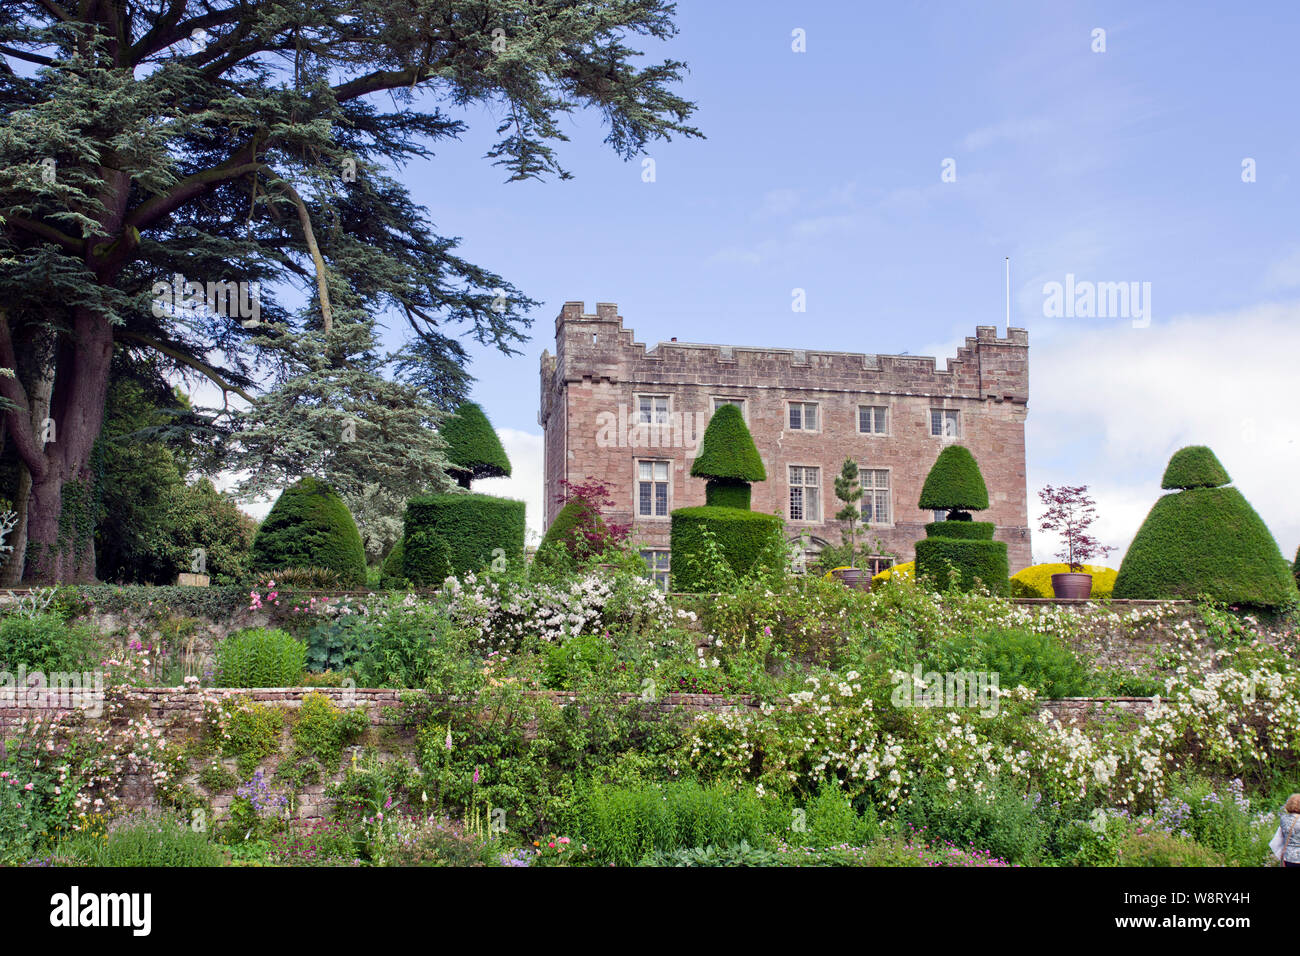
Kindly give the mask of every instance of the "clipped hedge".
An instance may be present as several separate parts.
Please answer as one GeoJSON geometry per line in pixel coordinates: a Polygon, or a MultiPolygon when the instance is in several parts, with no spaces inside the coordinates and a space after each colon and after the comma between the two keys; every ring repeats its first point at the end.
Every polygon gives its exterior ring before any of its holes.
{"type": "Polygon", "coordinates": [[[416,497],[408,501],[404,525],[404,572],[413,583],[430,582],[439,585],[444,578],[433,579],[442,572],[441,557],[444,546],[451,573],[458,575],[482,571],[490,566],[496,549],[500,549],[509,563],[518,565],[523,559],[525,535],[525,505],[522,501],[472,493],[449,493],[416,497]]]}
{"type": "Polygon", "coordinates": [[[928,523],[926,527],[927,537],[915,545],[915,573],[918,578],[928,578],[932,586],[947,589],[950,585],[949,564],[958,572],[957,587],[967,591],[981,585],[994,594],[1005,595],[1009,591],[1007,547],[1005,543],[992,540],[995,529],[994,523],[972,521],[967,511],[986,509],[989,505],[987,489],[974,456],[962,445],[950,445],[943,449],[926,477],[919,502],[921,509],[949,509],[948,520],[928,523]]]}
{"type": "Polygon", "coordinates": [[[692,592],[706,590],[697,574],[697,569],[689,567],[688,556],[703,561],[704,547],[703,529],[711,530],[727,563],[739,577],[751,572],[768,547],[772,534],[781,532],[782,522],[779,516],[732,508],[705,505],[674,510],[671,515],[671,587],[673,591],[692,592]]]}
{"type": "Polygon", "coordinates": [[[440,587],[444,581],[455,573],[451,560],[450,548],[442,536],[427,529],[410,532],[409,541],[404,544],[402,570],[407,580],[415,587],[440,587]]]}
{"type": "Polygon", "coordinates": [[[711,506],[736,508],[742,510],[749,510],[751,506],[751,486],[748,482],[711,480],[706,483],[706,504],[711,506]]]}
{"type": "Polygon", "coordinates": [[[954,539],[977,540],[992,540],[996,529],[995,523],[955,520],[928,523],[925,527],[927,537],[940,537],[954,539]]]}
{"type": "MultiPolygon", "coordinates": [[[[1018,598],[1055,598],[1051,580],[1052,574],[1069,573],[1069,565],[1065,563],[1047,563],[1028,566],[1010,577],[1010,596],[1018,598]]],[[[1093,575],[1091,597],[1100,599],[1111,597],[1117,571],[1103,566],[1083,565],[1083,571],[1093,575]]]]}
{"type": "Polygon", "coordinates": [[[928,577],[933,585],[943,589],[949,587],[948,563],[953,564],[959,573],[957,585],[960,590],[971,590],[980,584],[994,594],[1007,595],[1009,588],[1009,566],[1006,542],[939,537],[930,537],[916,542],[915,568],[917,576],[928,577]]]}
{"type": "Polygon", "coordinates": [[[366,579],[366,559],[364,547],[354,520],[343,501],[329,485],[313,477],[305,477],[282,493],[256,532],[252,547],[251,570],[256,573],[292,568],[315,567],[336,571],[342,585],[348,587],[364,586],[366,579]]]}
{"type": "Polygon", "coordinates": [[[1186,489],[1162,496],[1154,505],[1123,558],[1112,593],[1114,598],[1137,599],[1193,599],[1202,594],[1226,603],[1273,607],[1284,605],[1296,598],[1296,585],[1292,571],[1264,523],[1238,490],[1230,486],[1186,489]]]}

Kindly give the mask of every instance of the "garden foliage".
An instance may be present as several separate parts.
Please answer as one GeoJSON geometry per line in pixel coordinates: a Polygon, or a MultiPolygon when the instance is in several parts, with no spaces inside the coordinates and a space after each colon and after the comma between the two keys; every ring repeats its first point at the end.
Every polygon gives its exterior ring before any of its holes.
{"type": "Polygon", "coordinates": [[[355,587],[365,584],[366,566],[365,551],[356,525],[341,498],[326,484],[313,477],[305,477],[282,493],[258,529],[253,541],[252,570],[266,572],[287,568],[321,567],[336,571],[345,586],[355,587]]]}

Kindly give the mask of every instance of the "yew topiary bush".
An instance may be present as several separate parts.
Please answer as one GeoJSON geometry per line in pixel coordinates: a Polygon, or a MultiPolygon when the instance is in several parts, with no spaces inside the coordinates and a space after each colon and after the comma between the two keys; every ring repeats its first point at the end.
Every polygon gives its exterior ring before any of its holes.
{"type": "Polygon", "coordinates": [[[469,401],[459,406],[456,413],[445,420],[440,429],[440,435],[447,443],[448,470],[463,488],[469,489],[471,481],[480,478],[510,476],[511,465],[496,433],[480,406],[469,401]]]}
{"type": "Polygon", "coordinates": [[[363,586],[366,579],[366,561],[364,548],[355,522],[343,501],[329,485],[313,477],[305,477],[281,494],[254,536],[250,570],[258,573],[290,568],[318,567],[336,572],[343,587],[363,586]]]}
{"type": "Polygon", "coordinates": [[[950,568],[957,572],[955,585],[964,591],[982,586],[995,594],[1005,594],[1009,591],[1007,545],[993,540],[995,523],[971,521],[970,511],[987,509],[989,503],[987,489],[976,461],[968,449],[959,445],[950,445],[941,451],[924,484],[918,505],[924,510],[948,510],[948,520],[926,524],[926,539],[917,542],[915,550],[915,570],[918,577],[927,577],[934,586],[947,587],[950,582],[950,568]]]}
{"type": "MultiPolygon", "coordinates": [[[[928,474],[920,496],[919,507],[924,510],[947,510],[961,513],[988,509],[989,505],[987,488],[975,458],[968,449],[960,445],[949,445],[943,449],[928,474]]],[[[950,515],[948,520],[968,520],[970,516],[950,515]]]]}
{"type": "Polygon", "coordinates": [[[706,504],[715,506],[748,509],[750,504],[750,483],[766,480],[766,470],[738,406],[727,404],[720,407],[711,418],[701,441],[700,452],[692,464],[691,476],[706,478],[706,504]]]}
{"type": "Polygon", "coordinates": [[[747,576],[757,569],[770,567],[779,555],[772,545],[782,526],[780,517],[750,511],[751,482],[766,480],[766,470],[738,407],[729,404],[721,406],[710,420],[691,470],[692,476],[706,478],[706,506],[678,509],[671,513],[671,587],[677,591],[704,591],[717,587],[716,568],[711,569],[710,541],[735,578],[747,576]]]}
{"type": "Polygon", "coordinates": [[[503,557],[508,564],[517,565],[523,560],[525,533],[525,504],[521,501],[471,493],[450,493],[421,496],[408,501],[404,525],[404,572],[413,584],[436,587],[446,578],[445,569],[456,575],[482,571],[490,567],[495,557],[503,557]]]}
{"type": "Polygon", "coordinates": [[[1262,520],[1237,489],[1225,486],[1231,479],[1212,452],[1201,445],[1180,450],[1172,457],[1162,481],[1162,487],[1178,489],[1158,499],[1137,533],[1122,561],[1112,594],[1117,599],[1195,599],[1202,594],[1221,602],[1271,608],[1284,606],[1297,599],[1294,574],[1262,520]]]}

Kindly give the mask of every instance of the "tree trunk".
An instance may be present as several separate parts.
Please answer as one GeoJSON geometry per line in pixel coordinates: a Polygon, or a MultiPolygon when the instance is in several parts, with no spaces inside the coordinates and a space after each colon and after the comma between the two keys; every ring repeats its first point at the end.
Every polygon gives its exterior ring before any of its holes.
{"type": "MultiPolygon", "coordinates": [[[[14,503],[17,522],[13,530],[13,536],[7,543],[13,548],[0,576],[0,584],[10,587],[20,584],[24,575],[28,537],[27,526],[28,505],[32,484],[31,471],[19,457],[19,482],[14,503]]],[[[52,357],[41,365],[41,371],[37,382],[33,385],[30,422],[33,435],[40,435],[49,410],[54,379],[54,363],[52,357]]],[[[43,353],[39,347],[34,350],[38,360],[43,353]]]]}
{"type": "MultiPolygon", "coordinates": [[[[95,579],[93,477],[89,459],[101,427],[112,353],[112,330],[106,319],[82,306],[75,311],[72,334],[59,343],[49,415],[55,424],[54,440],[45,445],[42,467],[32,469],[32,484],[28,504],[26,565],[23,578],[24,584],[69,583],[93,583],[95,579]]],[[[36,433],[37,448],[42,436],[36,433]]]]}

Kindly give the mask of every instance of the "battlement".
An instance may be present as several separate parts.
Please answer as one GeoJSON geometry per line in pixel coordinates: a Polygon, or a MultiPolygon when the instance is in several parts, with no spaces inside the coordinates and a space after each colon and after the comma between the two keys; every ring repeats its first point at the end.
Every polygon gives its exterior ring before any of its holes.
{"type": "Polygon", "coordinates": [[[635,339],[635,331],[626,327],[615,303],[597,303],[595,314],[586,313],[583,301],[566,302],[556,318],[556,355],[543,354],[543,393],[548,377],[555,383],[581,381],[688,383],[790,389],[845,390],[907,395],[944,395],[1025,404],[1028,398],[1028,332],[1014,327],[1001,338],[995,326],[979,326],[941,370],[935,357],[829,350],[663,341],[649,347],[635,339]]]}

